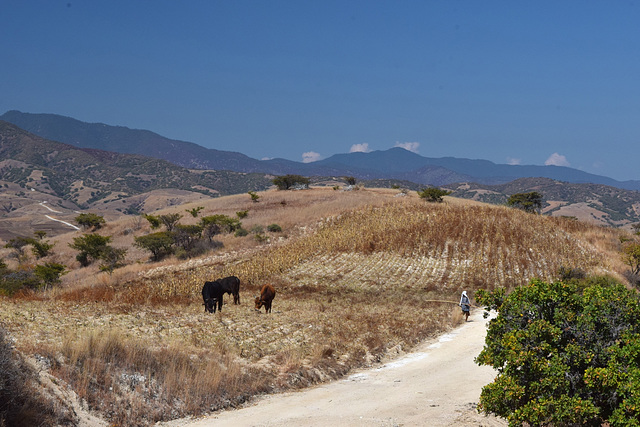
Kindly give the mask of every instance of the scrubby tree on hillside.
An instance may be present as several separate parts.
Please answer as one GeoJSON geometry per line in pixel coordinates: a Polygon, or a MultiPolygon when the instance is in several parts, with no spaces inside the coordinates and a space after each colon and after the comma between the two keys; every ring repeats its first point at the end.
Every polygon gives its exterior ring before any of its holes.
{"type": "Polygon", "coordinates": [[[202,235],[211,242],[215,235],[225,233],[232,233],[239,229],[242,225],[239,218],[234,218],[221,214],[217,214],[215,215],[207,216],[202,218],[199,224],[202,229],[202,235]]]}
{"type": "Polygon", "coordinates": [[[92,234],[86,234],[80,237],[73,238],[73,243],[68,244],[71,248],[79,251],[75,259],[84,267],[88,266],[92,262],[99,259],[108,246],[108,244],[111,240],[111,236],[102,236],[93,232],[92,234]]]}
{"type": "Polygon", "coordinates": [[[75,217],[75,221],[84,229],[90,229],[93,231],[100,229],[106,222],[103,216],[98,215],[93,213],[83,213],[75,217]]]}
{"type": "Polygon", "coordinates": [[[289,174],[277,177],[272,180],[273,184],[277,186],[279,190],[287,190],[298,185],[307,188],[310,182],[310,179],[299,175],[289,174]]]}
{"type": "Polygon", "coordinates": [[[142,236],[134,237],[135,245],[143,249],[150,251],[152,255],[151,259],[154,261],[158,261],[169,255],[173,252],[174,240],[170,233],[162,231],[142,236]]]}
{"type": "Polygon", "coordinates": [[[10,240],[4,247],[14,249],[15,253],[14,256],[21,262],[26,259],[25,248],[30,245],[34,256],[39,259],[48,256],[55,245],[48,242],[50,241],[44,241],[43,239],[46,234],[45,232],[36,232],[35,234],[37,238],[32,238],[18,237],[10,240]]]}
{"type": "Polygon", "coordinates": [[[34,274],[43,281],[45,288],[49,287],[53,285],[61,282],[61,276],[67,273],[66,266],[58,263],[49,262],[42,265],[37,265],[34,270],[34,274]]]}
{"type": "Polygon", "coordinates": [[[344,180],[347,184],[352,186],[356,184],[356,178],[352,176],[347,176],[343,177],[344,180]]]}
{"type": "Polygon", "coordinates": [[[177,224],[171,234],[174,240],[176,247],[181,250],[176,252],[179,258],[186,257],[190,257],[198,254],[202,251],[196,251],[197,245],[201,237],[203,228],[199,225],[189,225],[177,224]]]}
{"type": "Polygon", "coordinates": [[[521,193],[517,193],[510,196],[507,202],[507,205],[515,208],[523,210],[530,213],[539,213],[542,207],[543,197],[541,193],[533,191],[535,192],[521,193]]]}
{"type": "Polygon", "coordinates": [[[15,238],[11,239],[5,244],[5,248],[9,248],[14,250],[13,256],[20,262],[26,261],[25,247],[30,244],[28,238],[20,237],[15,238]]]}
{"type": "Polygon", "coordinates": [[[428,202],[432,202],[439,203],[443,202],[443,197],[447,195],[451,194],[451,191],[443,190],[439,188],[435,187],[430,187],[421,190],[417,192],[419,196],[423,199],[428,202]]]}
{"type": "Polygon", "coordinates": [[[49,255],[55,244],[52,244],[44,240],[46,236],[46,232],[42,231],[36,231],[34,234],[35,238],[28,241],[32,246],[32,252],[38,259],[43,258],[49,255]]]}
{"type": "Polygon", "coordinates": [[[508,419],[510,427],[526,425],[537,426],[549,425],[564,426],[638,425],[640,416],[640,295],[607,277],[551,283],[534,280],[529,285],[517,288],[505,298],[504,290],[493,292],[478,291],[475,299],[481,304],[498,311],[498,316],[490,321],[484,347],[476,360],[478,364],[491,366],[499,372],[494,381],[482,389],[478,410],[508,419]]]}
{"type": "Polygon", "coordinates": [[[172,213],[174,214],[166,214],[160,215],[158,216],[159,220],[163,223],[167,231],[172,232],[178,223],[178,222],[182,217],[182,215],[177,213],[172,213]]]}
{"type": "Polygon", "coordinates": [[[142,214],[143,217],[149,222],[151,229],[159,229],[162,224],[162,223],[159,217],[149,214],[142,214]]]}
{"type": "Polygon", "coordinates": [[[259,200],[260,196],[254,191],[249,191],[248,193],[250,196],[252,202],[257,203],[259,200]]]}
{"type": "Polygon", "coordinates": [[[108,273],[111,275],[115,269],[123,267],[125,264],[125,260],[127,249],[125,248],[116,248],[109,246],[107,246],[100,255],[101,262],[99,266],[100,270],[108,273]]]}
{"type": "Polygon", "coordinates": [[[627,242],[622,249],[622,253],[623,261],[630,267],[632,274],[636,275],[640,274],[640,243],[632,242],[627,242]]]}
{"type": "Polygon", "coordinates": [[[185,211],[191,214],[194,218],[198,217],[200,211],[201,211],[205,208],[202,206],[198,206],[198,207],[190,209],[185,209],[185,211]]]}

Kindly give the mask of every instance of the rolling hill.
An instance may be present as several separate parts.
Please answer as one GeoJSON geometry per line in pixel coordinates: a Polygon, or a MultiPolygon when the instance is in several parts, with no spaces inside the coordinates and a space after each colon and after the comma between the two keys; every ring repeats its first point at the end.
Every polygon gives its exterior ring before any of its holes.
{"type": "Polygon", "coordinates": [[[541,213],[549,215],[574,217],[581,220],[607,226],[620,227],[640,222],[640,192],[620,189],[615,187],[597,184],[576,184],[556,181],[546,178],[521,178],[505,184],[497,185],[482,185],[475,183],[464,183],[451,185],[446,187],[456,197],[466,198],[493,204],[504,204],[512,194],[536,191],[543,195],[544,205],[541,213]]]}
{"type": "Polygon", "coordinates": [[[71,212],[83,209],[99,210],[113,214],[135,214],[145,209],[145,200],[160,191],[165,191],[165,204],[176,204],[200,198],[262,190],[272,185],[270,177],[264,174],[250,174],[225,171],[190,170],[159,159],[139,155],[123,154],[90,148],[80,148],[67,144],[50,141],[27,132],[10,123],[0,121],[0,206],[2,214],[0,221],[1,236],[18,232],[13,221],[30,216],[20,209],[46,201],[51,206],[71,212]]]}

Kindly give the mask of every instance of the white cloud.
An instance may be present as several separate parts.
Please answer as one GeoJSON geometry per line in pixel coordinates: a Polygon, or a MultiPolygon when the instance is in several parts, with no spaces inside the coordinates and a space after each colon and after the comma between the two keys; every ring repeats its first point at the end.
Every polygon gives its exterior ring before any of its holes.
{"type": "Polygon", "coordinates": [[[545,165],[564,166],[568,167],[570,164],[564,155],[561,155],[556,152],[557,153],[553,153],[545,162],[545,165]]]}
{"type": "Polygon", "coordinates": [[[264,160],[264,161],[268,160],[272,160],[274,158],[272,157],[264,157],[259,160],[264,160]]]}
{"type": "Polygon", "coordinates": [[[321,155],[319,153],[315,152],[306,152],[302,154],[303,163],[309,163],[317,161],[321,159],[321,155]]]}
{"type": "Polygon", "coordinates": [[[418,153],[418,149],[421,143],[417,142],[396,142],[394,146],[395,147],[400,147],[412,152],[417,153],[418,153]]]}
{"type": "Polygon", "coordinates": [[[359,144],[353,144],[350,149],[349,153],[360,152],[367,153],[371,151],[369,148],[369,144],[367,143],[363,143],[359,144]]]}
{"type": "Polygon", "coordinates": [[[507,164],[512,165],[521,165],[521,160],[522,159],[518,158],[507,157],[507,164]]]}

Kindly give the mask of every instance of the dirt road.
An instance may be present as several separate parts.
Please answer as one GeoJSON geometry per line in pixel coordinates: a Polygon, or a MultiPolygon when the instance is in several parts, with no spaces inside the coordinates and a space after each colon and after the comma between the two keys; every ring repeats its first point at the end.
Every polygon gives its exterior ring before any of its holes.
{"type": "Polygon", "coordinates": [[[482,348],[486,329],[481,310],[475,310],[469,321],[450,333],[422,345],[414,352],[374,369],[358,371],[345,379],[301,391],[267,396],[242,409],[224,411],[208,417],[181,424],[170,423],[166,425],[190,427],[227,426],[388,426],[507,426],[506,422],[496,418],[479,415],[475,409],[482,387],[493,379],[495,372],[490,368],[477,366],[473,361],[482,348]]]}

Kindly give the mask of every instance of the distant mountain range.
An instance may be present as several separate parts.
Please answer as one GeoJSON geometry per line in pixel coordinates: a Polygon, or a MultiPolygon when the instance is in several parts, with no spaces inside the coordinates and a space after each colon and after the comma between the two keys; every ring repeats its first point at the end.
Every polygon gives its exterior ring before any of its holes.
{"type": "MultiPolygon", "coordinates": [[[[70,118],[48,114],[28,114],[11,111],[0,117],[13,120],[0,122],[0,238],[20,233],[15,223],[28,217],[28,207],[42,202],[65,209],[72,218],[76,208],[113,214],[134,214],[209,197],[263,190],[271,187],[273,175],[298,174],[310,177],[311,181],[333,186],[344,177],[355,177],[367,187],[393,187],[415,191],[431,184],[451,190],[454,196],[502,205],[514,193],[537,191],[543,194],[545,214],[572,217],[609,226],[627,226],[640,221],[640,192],[635,190],[640,181],[621,182],[566,167],[498,165],[488,161],[450,158],[426,158],[400,148],[368,153],[338,154],[324,160],[308,164],[280,159],[260,161],[239,153],[204,148],[192,143],[170,140],[152,132],[105,125],[84,123],[70,118]]],[[[43,216],[37,214],[32,222],[43,216]]]]}
{"type": "Polygon", "coordinates": [[[187,169],[161,159],[131,154],[125,154],[91,148],[79,148],[72,145],[51,141],[30,133],[11,123],[0,121],[0,180],[3,190],[0,196],[3,211],[9,213],[26,203],[30,203],[31,193],[38,194],[41,201],[56,198],[67,206],[81,209],[94,208],[97,203],[101,205],[114,202],[123,213],[136,213],[138,201],[132,201],[130,197],[156,190],[175,189],[210,197],[221,195],[263,190],[272,186],[272,176],[226,171],[196,171],[187,169]],[[16,197],[7,198],[10,192],[16,197]]]}
{"type": "Polygon", "coordinates": [[[225,170],[248,173],[265,173],[277,175],[296,174],[307,176],[352,176],[361,180],[392,179],[409,181],[422,185],[441,186],[461,182],[472,182],[484,185],[495,185],[504,184],[520,178],[542,177],[564,182],[601,184],[629,190],[640,190],[640,180],[618,181],[608,177],[587,173],[573,168],[556,166],[512,165],[498,164],[489,161],[449,157],[439,158],[427,158],[400,148],[363,153],[336,154],[326,159],[310,163],[296,162],[284,159],[258,160],[237,152],[208,149],[193,143],[169,139],[147,130],[138,130],[98,123],[85,123],[72,118],[51,114],[36,114],[8,111],[0,119],[14,124],[23,129],[47,139],[66,143],[82,148],[91,148],[122,153],[143,155],[165,160],[188,169],[225,170]]]}

